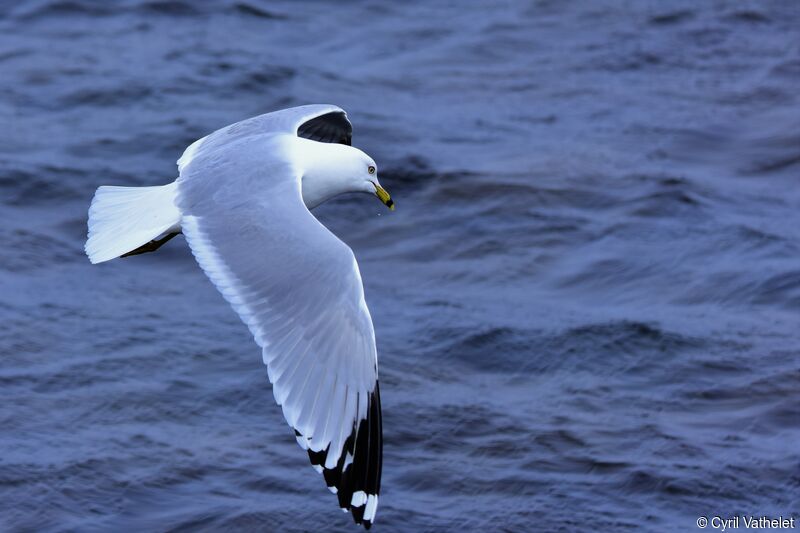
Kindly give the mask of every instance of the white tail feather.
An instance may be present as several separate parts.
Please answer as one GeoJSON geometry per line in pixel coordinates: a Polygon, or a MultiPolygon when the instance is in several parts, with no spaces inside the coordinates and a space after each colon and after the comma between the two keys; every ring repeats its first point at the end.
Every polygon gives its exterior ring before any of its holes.
{"type": "Polygon", "coordinates": [[[88,237],[85,247],[86,253],[92,263],[99,263],[118,257],[139,247],[167,232],[180,231],[180,212],[175,205],[177,190],[177,184],[173,182],[167,185],[152,187],[130,187],[102,186],[96,191],[89,210],[88,237]]]}

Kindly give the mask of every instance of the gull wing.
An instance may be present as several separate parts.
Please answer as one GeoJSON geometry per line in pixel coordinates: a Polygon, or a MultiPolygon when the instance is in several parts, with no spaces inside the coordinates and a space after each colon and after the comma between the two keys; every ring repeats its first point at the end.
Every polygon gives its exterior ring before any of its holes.
{"type": "Polygon", "coordinates": [[[375,338],[370,314],[366,305],[359,268],[351,249],[320,223],[307,209],[302,200],[299,178],[285,154],[284,138],[264,134],[244,137],[208,151],[201,147],[190,164],[184,166],[178,181],[178,205],[182,213],[181,226],[198,264],[250,329],[262,352],[276,400],[316,469],[323,474],[328,487],[338,496],[340,507],[350,510],[356,522],[369,527],[374,519],[378,499],[382,462],[382,435],[375,338]]]}
{"type": "Polygon", "coordinates": [[[253,117],[220,129],[192,143],[184,152],[177,162],[180,171],[191,162],[196,155],[201,151],[207,154],[219,149],[223,149],[229,144],[250,136],[264,134],[290,134],[321,142],[336,143],[351,145],[352,126],[347,117],[346,112],[337,106],[326,104],[311,104],[282,110],[253,117]]]}

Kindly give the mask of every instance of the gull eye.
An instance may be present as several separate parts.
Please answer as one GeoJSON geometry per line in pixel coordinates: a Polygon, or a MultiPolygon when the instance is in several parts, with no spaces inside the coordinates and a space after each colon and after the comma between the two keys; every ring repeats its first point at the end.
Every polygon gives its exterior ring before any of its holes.
{"type": "Polygon", "coordinates": [[[368,167],[368,172],[370,175],[374,174],[376,169],[375,168],[375,167],[371,165],[369,166],[368,167]]]}

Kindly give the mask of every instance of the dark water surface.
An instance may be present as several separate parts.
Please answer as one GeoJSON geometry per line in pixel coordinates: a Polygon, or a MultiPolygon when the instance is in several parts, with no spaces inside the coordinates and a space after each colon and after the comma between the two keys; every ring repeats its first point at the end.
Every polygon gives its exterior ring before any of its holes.
{"type": "Polygon", "coordinates": [[[556,531],[694,530],[698,515],[791,515],[800,504],[800,2],[777,2],[256,2],[31,0],[0,5],[0,531],[355,531],[298,448],[273,399],[258,349],[239,320],[197,267],[180,237],[158,253],[91,267],[82,252],[87,205],[98,184],[159,185],[177,177],[174,162],[189,142],[225,124],[278,108],[313,102],[333,102],[347,109],[355,127],[354,143],[374,157],[399,209],[390,214],[372,197],[341,198],[317,213],[357,253],[378,338],[385,430],[384,484],[375,528],[380,531],[556,531]]]}

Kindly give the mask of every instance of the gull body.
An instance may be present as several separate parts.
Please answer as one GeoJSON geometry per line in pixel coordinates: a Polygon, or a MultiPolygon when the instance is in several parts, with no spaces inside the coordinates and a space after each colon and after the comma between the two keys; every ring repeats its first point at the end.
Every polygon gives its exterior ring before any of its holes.
{"type": "Polygon", "coordinates": [[[349,510],[356,522],[369,529],[376,516],[382,465],[382,428],[374,330],[364,296],[360,273],[353,252],[308,211],[340,194],[351,192],[372,193],[392,210],[394,203],[378,181],[375,160],[350,144],[352,128],[343,110],[331,105],[310,105],[270,113],[227,126],[191,144],[178,161],[179,177],[167,185],[151,187],[99,187],[90,206],[86,252],[92,264],[154,251],[178,234],[183,233],[199,265],[249,328],[262,353],[275,398],[301,446],[345,512],[349,510]]]}

